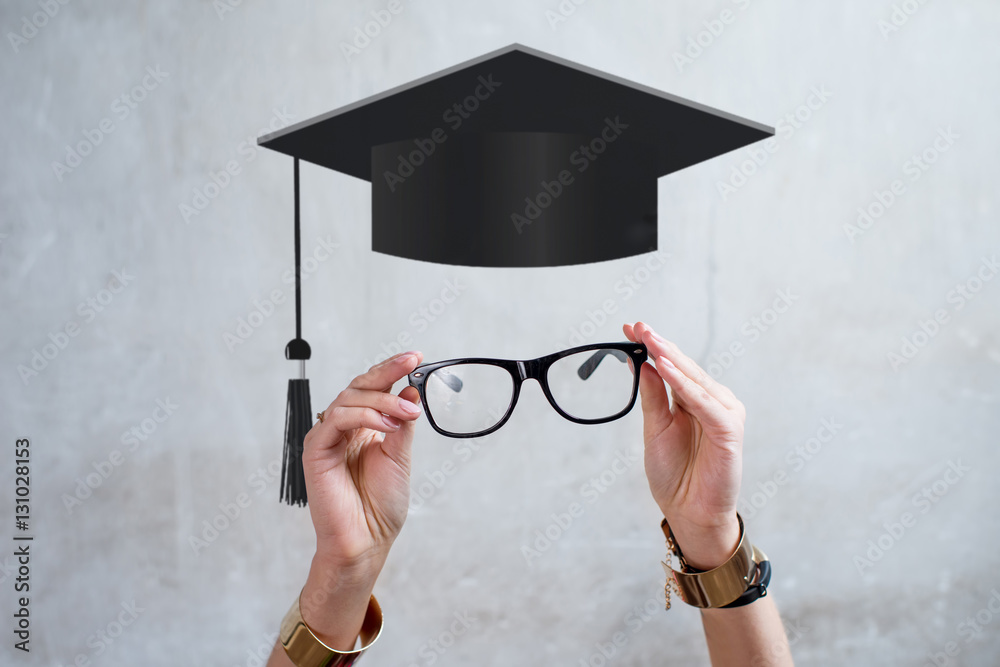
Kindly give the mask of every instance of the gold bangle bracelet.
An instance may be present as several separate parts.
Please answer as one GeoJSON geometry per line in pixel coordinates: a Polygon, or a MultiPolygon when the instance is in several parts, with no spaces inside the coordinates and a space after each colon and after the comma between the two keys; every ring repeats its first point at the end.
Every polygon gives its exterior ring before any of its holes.
{"type": "Polygon", "coordinates": [[[327,646],[315,635],[302,618],[299,595],[283,619],[280,629],[280,641],[291,662],[298,667],[350,667],[373,644],[380,634],[383,623],[382,613],[376,598],[372,594],[362,625],[360,636],[362,644],[361,648],[350,651],[340,651],[327,646]]]}
{"type": "MultiPolygon", "coordinates": [[[[718,608],[733,602],[745,592],[756,576],[757,563],[767,557],[752,545],[747,537],[742,517],[737,513],[740,529],[740,539],[736,550],[726,562],[715,568],[704,572],[678,571],[668,568],[682,600],[689,605],[701,608],[718,608]]],[[[665,518],[660,524],[668,542],[668,547],[678,555],[685,570],[689,570],[677,548],[668,524],[665,518]]]]}

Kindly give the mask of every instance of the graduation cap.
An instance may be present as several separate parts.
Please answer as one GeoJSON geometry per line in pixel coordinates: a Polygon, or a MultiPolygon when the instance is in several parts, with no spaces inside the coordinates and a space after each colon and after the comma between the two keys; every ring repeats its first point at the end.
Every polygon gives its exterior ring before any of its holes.
{"type": "Polygon", "coordinates": [[[295,158],[296,338],[286,346],[286,358],[301,361],[301,378],[290,380],[281,497],[294,505],[307,502],[301,463],[302,440],[312,421],[304,361],[310,357],[309,345],[301,338],[298,161],[302,159],[372,183],[372,251],[409,259],[456,265],[491,267],[537,267],[574,265],[627,257],[657,250],[657,178],[774,135],[773,128],[515,44],[259,138],[258,144],[295,158]]]}

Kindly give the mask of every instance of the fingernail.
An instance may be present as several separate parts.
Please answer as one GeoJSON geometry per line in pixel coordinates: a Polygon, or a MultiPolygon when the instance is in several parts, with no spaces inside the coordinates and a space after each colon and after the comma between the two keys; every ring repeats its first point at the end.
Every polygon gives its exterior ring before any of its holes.
{"type": "Polygon", "coordinates": [[[400,426],[399,422],[393,418],[387,415],[382,415],[383,421],[390,429],[397,430],[400,426]]]}
{"type": "Polygon", "coordinates": [[[663,364],[666,368],[670,369],[674,369],[675,367],[673,363],[670,360],[663,356],[658,357],[659,362],[663,364]]]}
{"type": "Polygon", "coordinates": [[[412,402],[405,399],[399,398],[399,405],[402,410],[410,414],[420,414],[420,407],[412,402]]]}
{"type": "Polygon", "coordinates": [[[399,363],[403,363],[409,361],[410,357],[416,357],[418,353],[415,351],[409,351],[400,355],[396,360],[399,363]]]}

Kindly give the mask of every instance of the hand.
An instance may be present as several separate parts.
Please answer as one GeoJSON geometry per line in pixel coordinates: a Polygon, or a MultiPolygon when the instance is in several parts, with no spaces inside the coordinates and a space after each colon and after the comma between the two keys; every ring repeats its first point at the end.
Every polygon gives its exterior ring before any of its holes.
{"type": "Polygon", "coordinates": [[[652,495],[669,523],[685,560],[694,567],[705,571],[721,565],[735,552],[740,537],[736,510],[742,472],[742,449],[745,408],[729,389],[718,383],[675,345],[659,336],[646,324],[638,321],[634,326],[626,324],[622,329],[628,339],[646,345],[651,365],[643,363],[640,374],[641,403],[644,417],[644,464],[652,495]],[[671,408],[664,382],[670,387],[674,400],[671,408]]]}
{"type": "Polygon", "coordinates": [[[392,385],[417,367],[423,356],[418,352],[405,352],[386,360],[353,380],[326,409],[324,421],[315,425],[305,436],[303,462],[310,510],[317,538],[317,557],[327,565],[344,573],[357,573],[360,578],[374,580],[403,524],[408,511],[411,446],[416,420],[420,413],[418,391],[407,385],[398,396],[391,394],[392,385]]]}

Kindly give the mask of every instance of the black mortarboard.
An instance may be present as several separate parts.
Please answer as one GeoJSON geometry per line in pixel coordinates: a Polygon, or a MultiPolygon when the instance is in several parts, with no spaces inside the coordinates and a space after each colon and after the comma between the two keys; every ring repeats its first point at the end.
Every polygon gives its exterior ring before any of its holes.
{"type": "MultiPolygon", "coordinates": [[[[304,160],[372,182],[372,250],[404,258],[458,265],[497,267],[535,267],[580,264],[632,256],[657,249],[657,178],[773,135],[774,129],[516,44],[259,138],[258,144],[296,158],[296,272],[298,276],[298,159],[304,160]]],[[[293,466],[281,485],[290,502],[306,502],[300,462],[294,464],[294,450],[311,423],[307,385],[290,386],[286,433],[286,466],[293,466]]],[[[297,336],[285,350],[288,359],[309,359],[309,347],[302,338],[297,281],[297,336]]]]}

